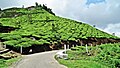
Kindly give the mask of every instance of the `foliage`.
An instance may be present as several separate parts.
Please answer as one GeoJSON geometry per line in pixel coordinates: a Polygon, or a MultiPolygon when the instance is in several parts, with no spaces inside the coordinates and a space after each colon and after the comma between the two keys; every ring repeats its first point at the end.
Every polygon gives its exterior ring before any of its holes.
{"type": "Polygon", "coordinates": [[[60,59],[58,60],[60,63],[65,65],[69,67],[70,68],[80,68],[78,67],[85,68],[120,68],[120,44],[118,43],[114,43],[116,44],[104,44],[97,46],[93,47],[89,46],[88,49],[89,52],[87,54],[86,49],[86,47],[82,46],[78,46],[74,48],[71,48],[71,50],[67,52],[69,57],[68,56],[68,60],[64,60],[60,59]]]}
{"type": "Polygon", "coordinates": [[[47,7],[44,3],[42,7],[42,8],[49,12],[50,13],[54,15],[55,15],[52,11],[52,9],[48,8],[47,7]]]}
{"type": "Polygon", "coordinates": [[[79,39],[87,39],[88,37],[105,38],[119,38],[115,36],[114,36],[99,30],[87,24],[80,22],[79,22],[72,20],[59,17],[49,13],[53,12],[51,11],[52,10],[46,7],[48,6],[43,5],[43,6],[36,4],[38,6],[33,6],[26,8],[11,8],[2,10],[2,12],[0,12],[2,15],[0,19],[0,23],[4,26],[8,26],[16,28],[20,28],[8,33],[0,33],[0,39],[3,40],[4,40],[4,44],[11,46],[18,47],[22,46],[24,47],[28,47],[34,45],[43,45],[47,43],[48,44],[55,42],[62,41],[71,41],[69,40],[75,41],[79,39]]]}
{"type": "Polygon", "coordinates": [[[20,59],[20,57],[16,57],[18,58],[14,58],[6,60],[4,59],[0,59],[0,68],[7,68],[12,65],[12,64],[20,59]]]}
{"type": "Polygon", "coordinates": [[[35,2],[36,7],[38,7],[39,6],[37,2],[35,2]]]}

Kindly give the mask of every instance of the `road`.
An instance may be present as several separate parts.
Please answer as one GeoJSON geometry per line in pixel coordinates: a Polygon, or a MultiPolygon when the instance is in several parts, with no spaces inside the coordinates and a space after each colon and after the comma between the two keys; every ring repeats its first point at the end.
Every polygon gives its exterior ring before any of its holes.
{"type": "Polygon", "coordinates": [[[55,50],[57,51],[52,51],[39,53],[30,55],[25,55],[24,58],[13,68],[68,68],[64,66],[59,64],[54,58],[54,55],[60,50],[55,50]]]}

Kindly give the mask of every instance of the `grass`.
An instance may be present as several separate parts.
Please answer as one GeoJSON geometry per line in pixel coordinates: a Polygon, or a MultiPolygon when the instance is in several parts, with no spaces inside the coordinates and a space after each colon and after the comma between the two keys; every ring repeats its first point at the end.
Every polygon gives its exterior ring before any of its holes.
{"type": "Polygon", "coordinates": [[[63,64],[69,68],[108,68],[108,67],[97,62],[86,60],[64,60],[60,59],[62,60],[57,60],[62,64],[63,64]]]}
{"type": "Polygon", "coordinates": [[[99,46],[89,47],[88,48],[89,52],[89,56],[86,52],[86,50],[84,46],[78,46],[74,48],[71,48],[71,50],[67,51],[68,56],[68,60],[61,59],[57,59],[59,62],[60,63],[68,67],[69,68],[120,68],[120,44],[116,43],[114,44],[103,44],[99,46]]]}
{"type": "Polygon", "coordinates": [[[16,62],[22,57],[16,57],[18,58],[13,58],[8,60],[2,59],[0,59],[0,68],[8,68],[12,65],[14,65],[12,64],[16,62]]]}

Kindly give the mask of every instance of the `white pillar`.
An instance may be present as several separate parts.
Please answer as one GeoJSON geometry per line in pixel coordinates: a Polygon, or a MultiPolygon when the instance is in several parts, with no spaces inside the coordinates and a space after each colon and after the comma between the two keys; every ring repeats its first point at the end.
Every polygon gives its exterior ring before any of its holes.
{"type": "Polygon", "coordinates": [[[88,48],[86,43],[86,51],[88,54],[88,48]]]}
{"type": "Polygon", "coordinates": [[[64,45],[65,55],[66,53],[66,44],[64,44],[64,45]]]}
{"type": "Polygon", "coordinates": [[[69,45],[67,45],[67,49],[69,49],[69,45]]]}
{"type": "Polygon", "coordinates": [[[20,52],[22,55],[22,47],[21,45],[20,52]]]}

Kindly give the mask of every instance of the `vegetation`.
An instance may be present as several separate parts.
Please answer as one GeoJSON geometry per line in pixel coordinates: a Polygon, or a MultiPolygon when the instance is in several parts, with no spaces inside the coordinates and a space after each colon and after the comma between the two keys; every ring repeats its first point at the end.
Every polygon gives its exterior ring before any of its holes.
{"type": "Polygon", "coordinates": [[[86,51],[86,47],[84,46],[78,46],[73,48],[72,47],[70,51],[67,51],[68,56],[68,60],[60,59],[57,60],[60,62],[60,63],[65,65],[69,67],[67,68],[120,68],[120,44],[118,43],[114,43],[116,44],[104,44],[94,47],[89,46],[88,49],[88,54],[86,51]]]}
{"type": "Polygon", "coordinates": [[[0,68],[7,68],[13,64],[14,62],[19,61],[17,60],[21,58],[19,57],[17,58],[13,58],[8,60],[2,59],[0,59],[0,68]]]}
{"type": "MultiPolygon", "coordinates": [[[[61,43],[61,41],[74,41],[82,39],[87,39],[92,37],[95,38],[103,38],[112,39],[116,39],[119,37],[114,36],[102,31],[95,28],[95,24],[94,27],[93,27],[87,24],[64,18],[57,16],[51,11],[53,10],[47,7],[47,6],[43,4],[42,6],[41,4],[39,5],[36,1],[35,5],[37,6],[33,6],[26,8],[25,9],[23,4],[22,8],[17,8],[15,7],[2,10],[0,10],[0,41],[2,41],[5,45],[15,47],[12,49],[17,48],[15,49],[20,49],[21,46],[26,49],[23,49],[27,51],[27,46],[28,47],[30,47],[34,45],[39,46],[48,44],[49,45],[55,44],[57,43],[61,43]],[[7,28],[8,31],[2,29],[7,27],[11,27],[11,31],[10,28],[7,28]],[[12,29],[14,28],[15,30],[12,29]]],[[[94,66],[99,67],[97,68],[115,67],[119,67],[120,62],[119,61],[120,57],[119,52],[120,54],[120,48],[119,50],[120,45],[118,44],[112,44],[106,45],[107,44],[96,47],[92,47],[94,48],[89,47],[89,52],[91,56],[88,56],[85,51],[85,47],[80,46],[72,49],[73,50],[69,51],[68,50],[69,58],[68,60],[58,60],[69,67],[75,68],[79,68],[79,66],[87,67],[87,68],[91,67],[95,68],[94,66]],[[85,64],[87,63],[88,65],[86,66],[85,64]]],[[[4,60],[6,59],[0,59],[0,68],[6,68],[6,66],[7,66],[16,59],[4,60]]]]}
{"type": "MultiPolygon", "coordinates": [[[[21,46],[26,49],[24,49],[22,50],[29,51],[29,49],[27,50],[27,47],[32,47],[30,46],[36,45],[36,47],[42,45],[46,45],[46,44],[50,45],[52,44],[61,43],[61,41],[74,41],[82,39],[87,39],[92,37],[95,38],[117,39],[119,38],[102,31],[95,28],[95,24],[94,27],[93,27],[87,24],[64,18],[57,16],[51,11],[53,10],[49,8],[45,5],[39,5],[36,1],[35,5],[37,6],[33,6],[26,8],[24,8],[24,5],[20,8],[15,7],[2,10],[0,8],[0,41],[2,41],[5,45],[15,47],[12,49],[17,48],[15,49],[20,49],[21,46]],[[5,30],[3,30],[3,28],[8,28],[5,30]],[[11,27],[11,31],[10,29],[11,27]]],[[[110,68],[120,67],[120,44],[106,44],[96,47],[90,47],[88,48],[89,52],[89,57],[87,52],[86,54],[85,48],[84,46],[80,46],[73,48],[71,48],[71,51],[66,52],[69,54],[69,58],[68,60],[64,60],[60,59],[59,62],[64,64],[70,68],[77,68],[82,67],[91,68],[89,67],[96,68],[103,68],[112,67],[110,68]]],[[[17,60],[16,58],[7,60],[3,59],[0,59],[0,68],[5,68],[12,64],[10,63],[13,62],[17,60]]]]}
{"type": "Polygon", "coordinates": [[[4,41],[4,45],[5,44],[8,46],[12,46],[17,48],[21,46],[25,47],[29,47],[33,45],[37,45],[50,44],[58,43],[62,41],[71,41],[69,40],[75,41],[81,39],[87,39],[88,37],[105,38],[113,38],[115,39],[119,37],[114,36],[99,30],[87,24],[80,22],[79,22],[72,20],[63,18],[56,16],[53,13],[50,8],[46,8],[48,7],[44,5],[38,5],[40,4],[36,3],[36,6],[32,6],[27,8],[13,8],[5,9],[0,12],[1,18],[0,17],[0,22],[2,25],[3,26],[9,26],[15,28],[19,28],[15,30],[8,33],[0,33],[0,39],[4,41]]]}

